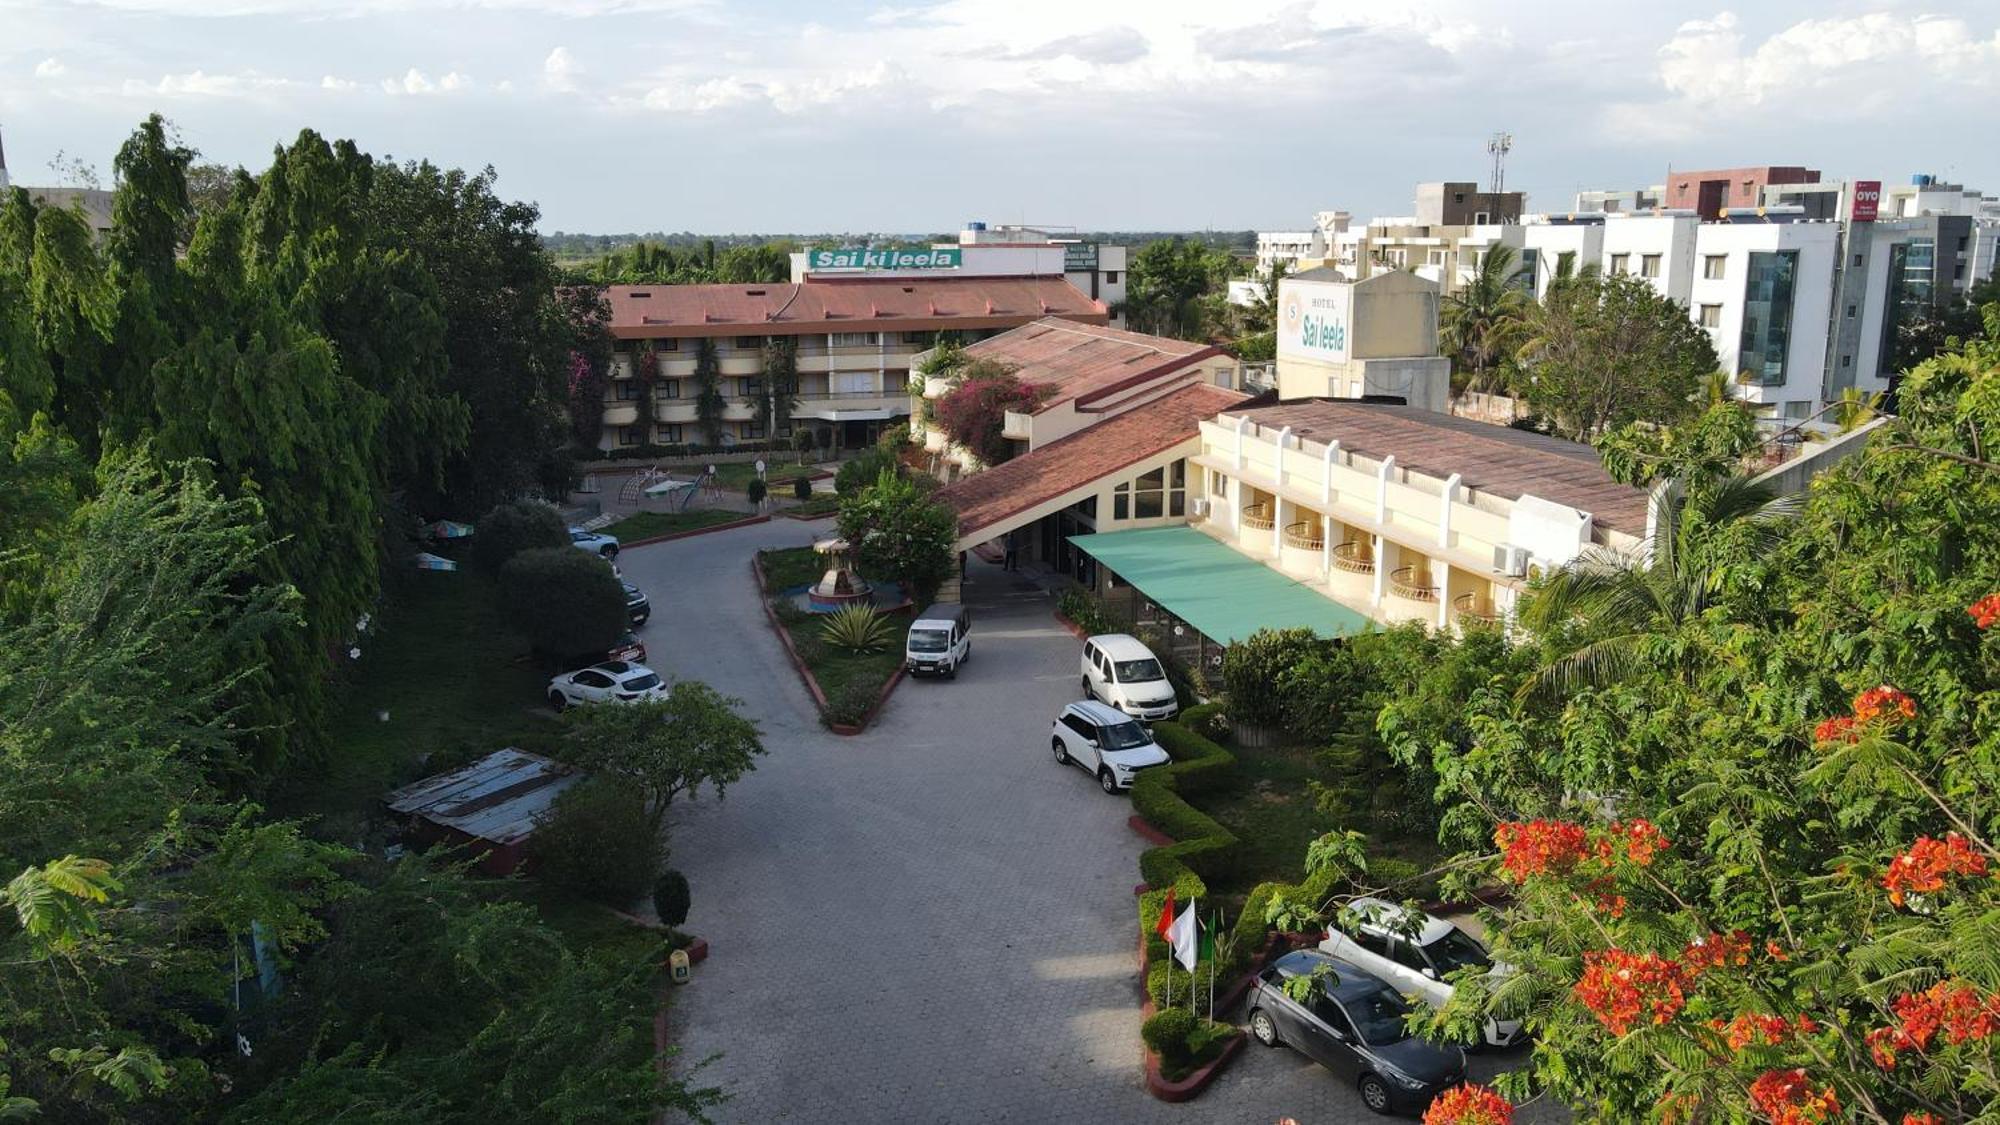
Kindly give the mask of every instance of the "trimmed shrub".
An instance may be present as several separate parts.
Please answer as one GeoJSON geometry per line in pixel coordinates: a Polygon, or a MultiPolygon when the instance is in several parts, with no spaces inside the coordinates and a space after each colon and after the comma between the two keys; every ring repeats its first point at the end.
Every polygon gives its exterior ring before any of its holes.
{"type": "Polygon", "coordinates": [[[1184,1007],[1164,1007],[1141,1026],[1141,1037],[1159,1059],[1162,1077],[1170,1081],[1180,1080],[1197,1067],[1213,1059],[1219,1053],[1221,1046],[1237,1031],[1233,1027],[1195,1016],[1184,1007]]]}
{"type": "Polygon", "coordinates": [[[769,493],[769,486],[764,478],[753,478],[746,484],[746,497],[752,505],[760,505],[769,493]]]}
{"type": "Polygon", "coordinates": [[[792,488],[795,499],[802,501],[810,500],[813,496],[813,488],[810,480],[803,477],[793,479],[792,488]]]}
{"type": "Polygon", "coordinates": [[[661,922],[670,927],[677,927],[684,924],[691,906],[690,889],[686,877],[677,870],[668,870],[662,874],[654,884],[652,899],[657,914],[661,922]]]}
{"type": "Polygon", "coordinates": [[[624,634],[629,624],[623,588],[607,561],[566,545],[525,551],[510,559],[500,570],[503,609],[536,650],[560,655],[604,650],[624,634]]]}
{"type": "Polygon", "coordinates": [[[1229,717],[1220,703],[1208,703],[1185,709],[1178,715],[1177,722],[1198,735],[1218,743],[1230,736],[1231,725],[1229,717]]]}
{"type": "Polygon", "coordinates": [[[898,465],[895,456],[877,445],[864,450],[855,457],[842,463],[835,477],[835,489],[837,494],[844,497],[858,493],[874,485],[885,469],[895,471],[898,465]]]}
{"type": "Polygon", "coordinates": [[[559,889],[621,909],[629,907],[650,885],[663,853],[642,795],[634,788],[608,778],[589,778],[566,789],[538,819],[526,851],[534,876],[559,889]]]}
{"type": "Polygon", "coordinates": [[[1154,726],[1154,739],[1175,760],[1170,765],[1140,773],[1130,792],[1135,811],[1158,830],[1175,838],[1175,843],[1150,849],[1140,855],[1141,874],[1150,886],[1161,887],[1176,883],[1184,873],[1213,877],[1221,873],[1240,843],[1230,830],[1187,803],[1181,793],[1205,793],[1227,783],[1234,773],[1235,757],[1218,745],[1174,722],[1161,722],[1154,726]]]}
{"type": "Polygon", "coordinates": [[[1288,698],[1282,686],[1288,670],[1315,654],[1326,652],[1334,643],[1318,637],[1308,628],[1278,630],[1262,629],[1224,651],[1223,680],[1232,718],[1245,725],[1276,729],[1286,724],[1288,698]]]}
{"type": "Polygon", "coordinates": [[[471,545],[471,558],[478,566],[490,572],[498,572],[507,561],[523,551],[569,545],[569,533],[560,513],[553,506],[537,501],[519,501],[497,505],[477,522],[471,545]]]}
{"type": "Polygon", "coordinates": [[[880,687],[861,682],[851,682],[830,696],[823,716],[829,724],[857,725],[863,722],[879,695],[880,687]]]}

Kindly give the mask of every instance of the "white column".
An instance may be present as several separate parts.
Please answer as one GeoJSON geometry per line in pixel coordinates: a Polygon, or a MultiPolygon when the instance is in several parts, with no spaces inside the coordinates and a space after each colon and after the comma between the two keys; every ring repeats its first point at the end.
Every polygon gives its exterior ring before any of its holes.
{"type": "Polygon", "coordinates": [[[1245,417],[1240,416],[1235,420],[1234,433],[1234,467],[1238,474],[1239,478],[1244,466],[1243,434],[1249,420],[1245,417]]]}
{"type": "Polygon", "coordinates": [[[1373,535],[1372,542],[1374,563],[1373,604],[1379,606],[1385,598],[1388,569],[1384,539],[1379,535],[1373,535]]]}
{"type": "Polygon", "coordinates": [[[1320,567],[1322,579],[1330,577],[1331,561],[1331,552],[1334,545],[1331,539],[1331,516],[1321,513],[1322,546],[1320,567]]]}
{"type": "Polygon", "coordinates": [[[1334,462],[1339,453],[1340,444],[1337,439],[1328,441],[1323,454],[1321,499],[1323,504],[1330,505],[1331,501],[1331,471],[1334,462]]]}
{"type": "Polygon", "coordinates": [[[1438,519],[1438,546],[1442,548],[1450,548],[1450,531],[1452,507],[1456,499],[1462,478],[1462,474],[1454,473],[1445,482],[1441,498],[1438,519]]]}
{"type": "Polygon", "coordinates": [[[1393,455],[1387,455],[1379,462],[1377,474],[1378,480],[1376,511],[1376,523],[1385,525],[1388,521],[1386,500],[1389,478],[1394,469],[1395,459],[1393,455]]]}
{"type": "Polygon", "coordinates": [[[1272,557],[1282,565],[1282,536],[1285,528],[1284,511],[1285,501],[1281,495],[1273,492],[1271,542],[1272,557]]]}
{"type": "Polygon", "coordinates": [[[1291,431],[1291,426],[1282,428],[1277,439],[1274,461],[1274,481],[1278,487],[1282,488],[1285,482],[1285,456],[1291,431]]]}
{"type": "MultiPolygon", "coordinates": [[[[1243,487],[1241,477],[1231,477],[1228,482],[1228,487],[1231,519],[1230,524],[1232,543],[1241,539],[1241,514],[1243,487]]],[[[1240,468],[1240,451],[1238,464],[1240,468]]]]}
{"type": "Polygon", "coordinates": [[[1450,623],[1449,581],[1450,565],[1437,560],[1431,560],[1430,572],[1437,591],[1438,606],[1436,625],[1440,631],[1447,629],[1450,623]],[[1439,566],[1443,566],[1443,577],[1440,581],[1437,576],[1439,566]]]}

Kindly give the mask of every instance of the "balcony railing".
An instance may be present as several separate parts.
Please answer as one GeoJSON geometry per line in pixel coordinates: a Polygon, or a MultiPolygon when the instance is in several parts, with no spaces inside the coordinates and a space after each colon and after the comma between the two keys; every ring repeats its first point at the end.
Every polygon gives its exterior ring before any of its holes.
{"type": "Polygon", "coordinates": [[[1496,624],[1502,621],[1504,616],[1488,597],[1475,593],[1465,593],[1454,598],[1454,608],[1458,616],[1487,624],[1496,624]]]}
{"type": "Polygon", "coordinates": [[[1424,570],[1420,579],[1418,569],[1414,566],[1406,566],[1391,572],[1389,583],[1391,592],[1397,596],[1410,600],[1428,602],[1435,601],[1437,597],[1435,589],[1430,585],[1428,569],[1424,570]]]}
{"type": "Polygon", "coordinates": [[[1367,575],[1375,572],[1375,564],[1371,545],[1359,540],[1348,540],[1336,546],[1332,551],[1331,560],[1334,567],[1352,573],[1367,575]]]}
{"type": "Polygon", "coordinates": [[[1323,550],[1324,540],[1320,525],[1310,521],[1300,521],[1287,526],[1284,535],[1286,545],[1296,548],[1313,551],[1323,550]]]}
{"type": "Polygon", "coordinates": [[[1257,503],[1245,507],[1242,512],[1241,521],[1242,525],[1253,530],[1270,531],[1276,525],[1269,504],[1257,503]]]}

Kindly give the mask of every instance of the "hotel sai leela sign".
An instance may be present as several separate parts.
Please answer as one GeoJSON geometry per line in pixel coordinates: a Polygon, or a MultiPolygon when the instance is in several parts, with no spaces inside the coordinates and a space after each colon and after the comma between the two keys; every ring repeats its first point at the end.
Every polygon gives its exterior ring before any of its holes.
{"type": "Polygon", "coordinates": [[[1353,304],[1352,286],[1346,283],[1285,279],[1280,283],[1277,322],[1277,355],[1327,362],[1345,363],[1349,359],[1353,304]]]}
{"type": "Polygon", "coordinates": [[[851,248],[811,250],[808,256],[808,269],[815,271],[838,270],[900,270],[955,269],[962,265],[962,250],[955,248],[883,249],[851,248]]]}

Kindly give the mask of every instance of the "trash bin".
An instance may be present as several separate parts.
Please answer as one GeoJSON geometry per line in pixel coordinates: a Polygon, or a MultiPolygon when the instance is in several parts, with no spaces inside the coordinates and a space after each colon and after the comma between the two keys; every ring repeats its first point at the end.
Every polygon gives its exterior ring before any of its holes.
{"type": "Polygon", "coordinates": [[[682,949],[675,949],[669,955],[669,970],[671,982],[677,985],[684,985],[690,981],[690,961],[686,951],[682,949]]]}

